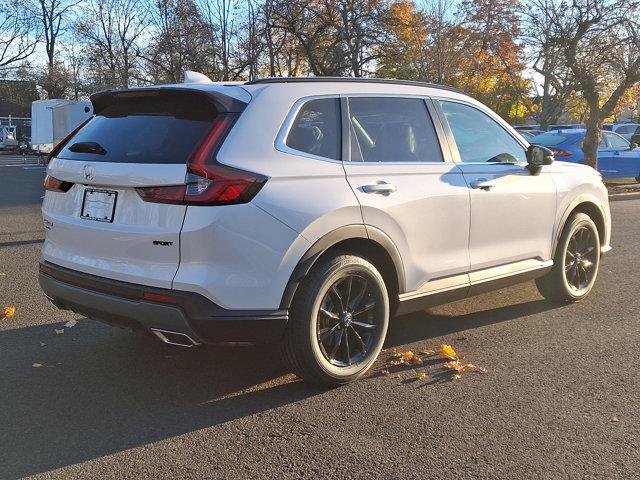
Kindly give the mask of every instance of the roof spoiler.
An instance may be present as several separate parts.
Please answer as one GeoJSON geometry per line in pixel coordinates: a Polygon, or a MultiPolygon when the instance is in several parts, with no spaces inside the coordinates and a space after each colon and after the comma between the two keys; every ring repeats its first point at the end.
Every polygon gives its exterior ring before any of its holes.
{"type": "Polygon", "coordinates": [[[140,88],[102,91],[89,96],[93,106],[94,114],[98,114],[108,106],[115,104],[121,98],[141,97],[152,96],[158,96],[169,93],[201,96],[203,100],[213,104],[219,113],[241,113],[248,104],[242,101],[214,90],[208,90],[192,88],[176,87],[153,87],[151,88],[140,88]]]}

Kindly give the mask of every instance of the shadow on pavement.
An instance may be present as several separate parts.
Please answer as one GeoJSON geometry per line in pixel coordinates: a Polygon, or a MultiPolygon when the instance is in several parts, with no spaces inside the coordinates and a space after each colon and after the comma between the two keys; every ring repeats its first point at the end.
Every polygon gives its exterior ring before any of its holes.
{"type": "MultiPolygon", "coordinates": [[[[34,474],[89,460],[234,420],[304,400],[325,391],[295,380],[276,359],[275,347],[179,349],[165,346],[149,338],[82,319],[74,329],[66,329],[64,335],[55,335],[53,330],[61,325],[49,324],[0,332],[0,478],[13,478],[34,474]],[[43,364],[43,368],[32,368],[34,361],[43,364]]],[[[542,300],[453,317],[433,315],[423,312],[396,318],[392,322],[387,341],[388,346],[396,346],[537,313],[554,307],[542,300]]]]}
{"type": "Polygon", "coordinates": [[[0,332],[0,477],[5,478],[21,477],[85,461],[226,422],[299,401],[324,391],[288,377],[281,378],[286,372],[274,358],[274,347],[178,349],[167,347],[149,338],[101,325],[89,320],[82,320],[72,329],[66,329],[64,335],[55,335],[53,330],[61,325],[38,326],[0,332]],[[34,361],[43,364],[43,368],[32,368],[34,361]]]}
{"type": "Polygon", "coordinates": [[[528,316],[558,308],[558,305],[544,300],[537,300],[518,304],[503,306],[482,311],[453,316],[432,314],[428,311],[418,312],[395,318],[391,321],[384,348],[396,347],[425,339],[449,335],[457,332],[528,316]]]}

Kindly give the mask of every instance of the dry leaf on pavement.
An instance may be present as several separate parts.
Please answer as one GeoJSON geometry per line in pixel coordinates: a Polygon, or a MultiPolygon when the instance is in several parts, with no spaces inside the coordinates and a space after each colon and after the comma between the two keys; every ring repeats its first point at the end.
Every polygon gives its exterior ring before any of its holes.
{"type": "Polygon", "coordinates": [[[391,360],[390,365],[395,366],[403,364],[411,366],[422,365],[423,363],[422,359],[412,351],[407,351],[401,352],[394,353],[391,360]]]}
{"type": "Polygon", "coordinates": [[[458,355],[454,348],[450,345],[446,344],[441,344],[439,347],[439,352],[442,356],[451,360],[458,360],[458,355]]]}
{"type": "Polygon", "coordinates": [[[70,328],[74,327],[77,323],[77,321],[73,319],[64,324],[65,327],[70,328]]]}
{"type": "Polygon", "coordinates": [[[43,364],[37,363],[33,363],[32,366],[34,368],[42,368],[43,366],[43,364]]]}
{"type": "Polygon", "coordinates": [[[436,351],[434,350],[423,350],[418,353],[421,355],[426,356],[428,357],[436,355],[436,351]]]}
{"type": "Polygon", "coordinates": [[[64,329],[54,329],[55,334],[60,335],[64,334],[64,329]]]}
{"type": "Polygon", "coordinates": [[[1,320],[4,320],[10,318],[15,315],[16,310],[14,306],[6,306],[8,307],[4,307],[1,320]]]}

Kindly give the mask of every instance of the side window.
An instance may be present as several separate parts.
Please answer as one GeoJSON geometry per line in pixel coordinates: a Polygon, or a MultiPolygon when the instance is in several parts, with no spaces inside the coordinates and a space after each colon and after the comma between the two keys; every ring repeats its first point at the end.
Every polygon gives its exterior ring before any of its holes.
{"type": "Polygon", "coordinates": [[[288,134],[285,144],[289,147],[298,151],[340,161],[341,155],[341,130],[340,105],[338,97],[312,100],[303,104],[296,117],[288,134]]]}
{"type": "Polygon", "coordinates": [[[629,148],[629,143],[624,138],[614,134],[607,132],[603,132],[603,136],[606,136],[607,142],[611,148],[629,148]]]}
{"type": "Polygon", "coordinates": [[[445,101],[440,101],[440,104],[452,131],[462,162],[502,162],[507,163],[526,162],[526,153],[524,147],[493,119],[481,111],[471,106],[455,102],[445,101]]]}
{"type": "Polygon", "coordinates": [[[380,162],[439,162],[443,161],[440,145],[432,122],[423,99],[415,98],[369,97],[351,97],[349,103],[351,142],[351,161],[380,162]]]}

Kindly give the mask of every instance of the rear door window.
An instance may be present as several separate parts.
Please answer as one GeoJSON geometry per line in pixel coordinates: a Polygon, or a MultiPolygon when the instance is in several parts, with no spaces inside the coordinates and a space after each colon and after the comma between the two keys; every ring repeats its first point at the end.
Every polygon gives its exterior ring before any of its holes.
{"type": "Polygon", "coordinates": [[[213,121],[218,114],[214,106],[198,95],[163,93],[157,95],[135,96],[119,98],[98,113],[67,143],[58,156],[62,159],[98,162],[156,164],[184,164],[211,128],[213,121]]]}
{"type": "Polygon", "coordinates": [[[349,101],[349,108],[351,139],[351,160],[369,162],[400,162],[404,163],[423,162],[442,162],[443,159],[438,139],[424,100],[418,98],[369,97],[351,97],[349,101]]]}
{"type": "Polygon", "coordinates": [[[338,98],[323,98],[307,101],[299,110],[288,134],[285,143],[288,147],[304,153],[335,160],[341,160],[341,131],[340,104],[338,98]]]}

